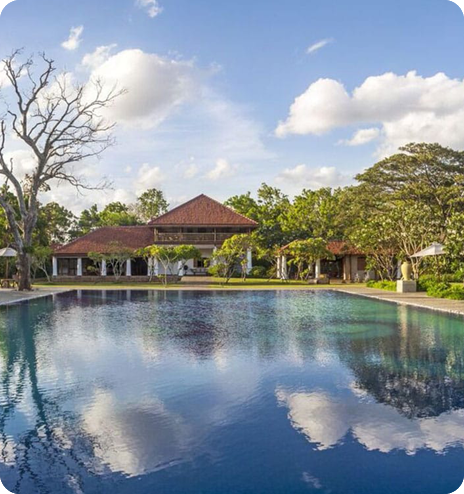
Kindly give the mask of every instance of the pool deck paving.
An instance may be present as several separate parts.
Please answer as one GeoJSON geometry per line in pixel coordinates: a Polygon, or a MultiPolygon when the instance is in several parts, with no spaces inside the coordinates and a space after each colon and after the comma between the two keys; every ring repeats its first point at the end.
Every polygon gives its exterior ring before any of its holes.
{"type": "Polygon", "coordinates": [[[434,298],[427,296],[424,292],[410,293],[399,293],[388,291],[364,287],[347,286],[339,287],[339,291],[343,292],[395,303],[420,308],[443,312],[460,315],[464,315],[464,301],[444,299],[434,298]]]}
{"type": "Polygon", "coordinates": [[[30,292],[20,292],[15,290],[9,289],[0,289],[0,306],[8,305],[27,301],[50,296],[69,291],[73,290],[69,288],[56,287],[58,288],[46,288],[36,288],[30,292]]]}

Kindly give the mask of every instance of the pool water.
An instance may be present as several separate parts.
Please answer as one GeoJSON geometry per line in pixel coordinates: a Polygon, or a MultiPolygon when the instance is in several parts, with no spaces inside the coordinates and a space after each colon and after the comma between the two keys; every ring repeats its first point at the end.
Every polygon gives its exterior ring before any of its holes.
{"type": "Polygon", "coordinates": [[[464,319],[329,291],[197,292],[123,291],[83,292],[65,294],[5,308],[0,313],[0,478],[7,489],[17,494],[67,493],[104,494],[235,494],[248,493],[415,494],[448,494],[458,489],[464,477],[464,319]]]}

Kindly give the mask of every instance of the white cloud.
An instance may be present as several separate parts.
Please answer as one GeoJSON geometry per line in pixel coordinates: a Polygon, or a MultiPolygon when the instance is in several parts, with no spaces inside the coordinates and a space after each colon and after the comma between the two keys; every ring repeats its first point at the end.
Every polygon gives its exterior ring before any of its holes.
{"type": "Polygon", "coordinates": [[[327,167],[311,168],[304,164],[300,164],[292,168],[285,168],[276,178],[277,183],[293,185],[299,187],[308,187],[312,189],[316,189],[324,187],[335,187],[345,185],[350,182],[350,178],[339,171],[334,167],[327,167]]]}
{"type": "MultiPolygon", "coordinates": [[[[122,51],[108,58],[91,72],[91,79],[95,80],[99,79],[109,87],[117,87],[128,92],[117,99],[114,105],[107,110],[108,117],[124,125],[148,128],[155,127],[169,116],[180,105],[194,98],[200,91],[199,81],[200,73],[191,62],[179,61],[161,57],[155,54],[148,54],[139,49],[131,49],[122,51]]],[[[85,56],[82,63],[89,67],[98,61],[100,57],[107,57],[111,47],[102,47],[93,53],[85,56]]]]}
{"type": "Polygon", "coordinates": [[[216,181],[231,177],[235,175],[236,171],[236,167],[232,166],[227,160],[223,159],[219,159],[216,163],[215,167],[208,172],[206,176],[209,180],[216,181]]]}
{"type": "MultiPolygon", "coordinates": [[[[248,109],[217,95],[208,88],[204,87],[202,97],[197,110],[204,115],[197,115],[209,129],[210,134],[207,138],[207,143],[206,147],[209,151],[209,155],[221,156],[226,156],[231,161],[235,163],[249,162],[251,160],[266,160],[273,156],[265,147],[263,141],[264,131],[260,124],[249,115],[248,109]]],[[[201,145],[205,150],[205,145],[202,141],[201,145]]],[[[201,152],[196,152],[195,156],[199,156],[201,152]]],[[[198,119],[194,124],[198,127],[198,119]]]]}
{"type": "Polygon", "coordinates": [[[110,44],[112,45],[101,46],[97,47],[94,52],[85,55],[82,60],[82,67],[89,69],[96,69],[105,63],[110,57],[111,51],[117,47],[117,44],[110,44]]]}
{"type": "Polygon", "coordinates": [[[327,45],[334,42],[334,38],[326,38],[328,39],[323,39],[314,43],[307,48],[306,53],[310,55],[315,53],[327,45]]]}
{"type": "Polygon", "coordinates": [[[145,10],[149,16],[149,17],[154,18],[157,16],[162,13],[163,9],[159,4],[157,0],[137,0],[136,5],[145,10]]]}
{"type": "Polygon", "coordinates": [[[297,97],[291,106],[288,117],[285,121],[280,122],[276,130],[276,136],[283,137],[292,134],[305,135],[309,134],[320,135],[337,128],[356,125],[376,124],[381,125],[381,138],[378,151],[383,154],[393,151],[403,144],[414,141],[439,142],[443,144],[459,148],[464,147],[464,128],[461,124],[464,117],[464,80],[448,78],[443,72],[430,77],[422,77],[413,71],[405,75],[399,75],[392,73],[369,77],[350,94],[341,83],[332,79],[321,79],[310,85],[304,93],[297,97]]]}
{"type": "Polygon", "coordinates": [[[18,177],[21,181],[25,176],[26,174],[30,173],[35,169],[37,165],[37,161],[32,152],[26,149],[18,149],[5,153],[5,160],[8,164],[12,166],[16,177],[18,177]]]}
{"type": "Polygon", "coordinates": [[[291,393],[283,389],[278,389],[276,395],[279,402],[289,408],[288,417],[293,427],[306,436],[309,441],[316,444],[319,450],[327,450],[341,443],[345,436],[351,431],[354,438],[368,450],[386,453],[395,450],[403,450],[410,454],[414,454],[421,449],[428,448],[440,453],[451,446],[464,444],[464,410],[456,410],[433,417],[410,419],[402,415],[393,407],[366,399],[353,389],[352,394],[342,399],[337,399],[324,392],[303,393],[305,392],[291,393]]]}
{"type": "Polygon", "coordinates": [[[11,83],[6,74],[5,69],[5,65],[2,63],[0,63],[0,90],[7,87],[11,86],[11,83]]]}
{"type": "Polygon", "coordinates": [[[377,128],[368,128],[366,129],[360,129],[354,133],[351,139],[339,141],[339,144],[350,146],[359,146],[364,145],[377,139],[380,135],[380,130],[377,128]]]}
{"type": "MultiPolygon", "coordinates": [[[[61,196],[68,206],[77,212],[96,202],[103,205],[113,200],[117,190],[127,190],[129,200],[148,188],[150,181],[155,188],[162,182],[164,191],[177,197],[203,192],[208,171],[213,181],[225,176],[231,176],[245,164],[250,173],[249,178],[259,174],[259,165],[272,156],[264,145],[265,131],[253,117],[249,108],[225,98],[213,88],[215,70],[198,68],[193,62],[163,57],[137,49],[120,51],[115,50],[115,45],[100,46],[84,56],[71,82],[78,78],[100,79],[109,89],[117,84],[119,88],[127,88],[127,93],[105,110],[105,116],[118,124],[115,130],[117,146],[105,152],[100,163],[89,163],[97,176],[87,177],[90,184],[99,183],[104,176],[111,178],[115,189],[104,193],[85,192],[83,196],[79,196],[65,186],[60,187],[56,194],[47,194],[53,201],[61,196]],[[227,158],[227,165],[220,164],[216,171],[210,170],[219,157],[227,158]],[[156,156],[157,166],[140,165],[147,162],[153,165],[152,156],[156,156]]],[[[223,181],[220,188],[233,188],[232,182],[223,181]]]]}
{"type": "Polygon", "coordinates": [[[71,28],[70,34],[68,39],[61,44],[61,46],[67,50],[71,51],[76,50],[79,46],[82,40],[81,37],[84,30],[84,26],[80,26],[71,28]]]}
{"type": "Polygon", "coordinates": [[[183,177],[186,179],[191,179],[197,176],[199,171],[199,170],[198,166],[194,163],[192,163],[187,166],[186,166],[184,170],[183,177]]]}
{"type": "Polygon", "coordinates": [[[162,183],[165,177],[164,174],[159,166],[153,166],[147,163],[143,163],[137,172],[137,177],[134,183],[134,189],[137,195],[141,194],[148,189],[154,188],[158,188],[162,183]]]}

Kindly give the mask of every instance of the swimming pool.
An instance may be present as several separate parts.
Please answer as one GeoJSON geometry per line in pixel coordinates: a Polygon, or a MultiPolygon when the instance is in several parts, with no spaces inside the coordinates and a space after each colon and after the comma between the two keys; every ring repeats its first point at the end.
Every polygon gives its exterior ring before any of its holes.
{"type": "Polygon", "coordinates": [[[116,291],[65,294],[5,308],[0,312],[0,477],[6,488],[17,494],[65,493],[106,494],[170,493],[178,494],[281,493],[384,494],[447,494],[457,489],[464,477],[464,319],[329,291],[204,292],[116,291]]]}

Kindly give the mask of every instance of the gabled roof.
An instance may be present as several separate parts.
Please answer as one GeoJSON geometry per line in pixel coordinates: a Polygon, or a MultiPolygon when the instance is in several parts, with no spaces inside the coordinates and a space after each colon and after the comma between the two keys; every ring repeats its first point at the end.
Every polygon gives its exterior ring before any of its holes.
{"type": "MultiPolygon", "coordinates": [[[[327,248],[332,254],[337,256],[354,255],[366,255],[357,249],[351,246],[348,242],[340,240],[333,240],[328,242],[327,248]]],[[[283,252],[291,246],[293,242],[290,243],[281,248],[281,252],[283,252]]]]}
{"type": "Polygon", "coordinates": [[[256,222],[234,211],[230,208],[211,198],[202,194],[193,199],[152,220],[148,225],[157,226],[215,226],[219,227],[224,226],[243,226],[252,228],[257,226],[256,222]]]}
{"type": "Polygon", "coordinates": [[[107,252],[108,246],[111,242],[119,242],[125,247],[134,250],[145,247],[154,243],[154,237],[153,228],[148,226],[120,226],[116,227],[105,227],[99,228],[65,245],[55,248],[54,253],[57,255],[86,255],[90,252],[96,252],[103,253],[107,252]]]}

